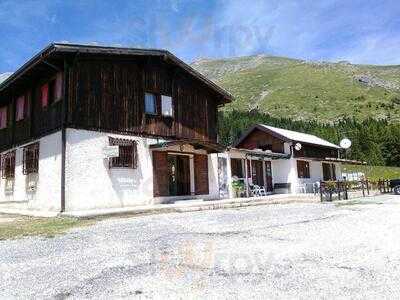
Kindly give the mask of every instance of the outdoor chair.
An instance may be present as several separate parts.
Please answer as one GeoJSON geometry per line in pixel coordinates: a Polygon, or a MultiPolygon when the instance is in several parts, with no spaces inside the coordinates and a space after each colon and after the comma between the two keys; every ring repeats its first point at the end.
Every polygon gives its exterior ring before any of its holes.
{"type": "Polygon", "coordinates": [[[252,194],[255,196],[266,196],[266,191],[264,187],[261,187],[257,185],[252,185],[251,190],[252,194]]]}
{"type": "Polygon", "coordinates": [[[298,184],[296,188],[296,191],[299,193],[306,193],[306,185],[304,184],[298,184]]]}

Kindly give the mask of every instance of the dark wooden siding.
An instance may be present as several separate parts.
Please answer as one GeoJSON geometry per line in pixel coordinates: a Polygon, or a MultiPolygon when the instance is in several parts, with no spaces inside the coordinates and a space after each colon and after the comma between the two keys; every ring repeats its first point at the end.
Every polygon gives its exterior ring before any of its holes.
{"type": "Polygon", "coordinates": [[[154,174],[153,183],[153,191],[154,197],[169,196],[169,178],[168,161],[167,152],[157,151],[152,151],[153,159],[153,176],[154,174]]]}
{"type": "MultiPolygon", "coordinates": [[[[135,134],[144,134],[163,137],[195,139],[205,141],[217,141],[217,97],[206,88],[194,80],[187,77],[176,67],[169,65],[161,60],[157,61],[127,60],[123,61],[119,60],[102,59],[100,60],[81,60],[76,63],[70,76],[69,105],[69,113],[68,118],[70,126],[87,129],[101,130],[135,134]],[[174,107],[174,118],[164,117],[160,115],[145,115],[144,110],[144,92],[149,92],[172,96],[174,107]]],[[[160,102],[158,106],[160,110],[160,102]]]]}
{"type": "Polygon", "coordinates": [[[299,151],[294,151],[294,157],[315,158],[324,159],[328,157],[334,158],[338,156],[338,154],[337,150],[323,147],[310,145],[302,144],[302,149],[299,151]]]}
{"type": "Polygon", "coordinates": [[[261,148],[266,145],[270,145],[271,147],[272,152],[279,153],[284,153],[284,142],[281,140],[265,132],[258,129],[254,129],[237,147],[239,148],[250,149],[254,149],[261,148]]]}
{"type": "Polygon", "coordinates": [[[201,155],[195,154],[194,157],[194,161],[195,183],[195,194],[198,195],[204,195],[209,194],[209,190],[208,169],[208,159],[207,155],[201,155]]]}

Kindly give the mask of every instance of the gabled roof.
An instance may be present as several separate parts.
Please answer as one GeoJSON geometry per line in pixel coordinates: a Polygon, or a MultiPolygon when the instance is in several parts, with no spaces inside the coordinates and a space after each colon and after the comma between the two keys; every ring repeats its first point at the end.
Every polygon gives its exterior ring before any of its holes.
{"type": "Polygon", "coordinates": [[[158,56],[177,65],[205,84],[210,88],[222,96],[225,101],[221,101],[225,103],[231,102],[233,98],[231,94],[226,91],[184,62],[167,50],[159,49],[143,49],[137,48],[117,47],[101,46],[77,44],[53,43],[49,45],[36,55],[0,84],[0,91],[5,89],[16,80],[39,63],[45,61],[45,59],[57,54],[80,53],[112,55],[139,56],[158,56]]]}
{"type": "Polygon", "coordinates": [[[273,136],[286,142],[298,142],[313,145],[321,146],[336,149],[342,149],[336,145],[314,135],[298,132],[266,125],[262,124],[257,124],[249,129],[246,133],[241,136],[239,140],[235,144],[235,146],[239,145],[254,129],[258,129],[265,132],[270,134],[273,136]]]}

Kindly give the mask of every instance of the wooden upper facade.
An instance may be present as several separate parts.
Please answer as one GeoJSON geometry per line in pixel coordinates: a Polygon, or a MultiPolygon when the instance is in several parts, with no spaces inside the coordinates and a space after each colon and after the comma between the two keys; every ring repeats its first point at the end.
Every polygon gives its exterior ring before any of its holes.
{"type": "Polygon", "coordinates": [[[231,101],[230,95],[167,51],[59,44],[52,44],[33,58],[0,85],[0,152],[66,127],[176,139],[183,139],[217,143],[217,108],[231,101]]]}

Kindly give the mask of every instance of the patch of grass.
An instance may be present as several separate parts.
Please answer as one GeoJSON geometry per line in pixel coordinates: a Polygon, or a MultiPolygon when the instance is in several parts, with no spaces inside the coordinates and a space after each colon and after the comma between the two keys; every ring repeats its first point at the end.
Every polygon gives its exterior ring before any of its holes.
{"type": "Polygon", "coordinates": [[[82,220],[74,218],[37,218],[23,217],[19,217],[14,220],[10,222],[0,223],[0,240],[14,239],[29,236],[38,236],[53,237],[58,234],[61,234],[65,232],[70,229],[77,227],[87,226],[95,223],[95,220],[82,220]]]}
{"type": "Polygon", "coordinates": [[[396,179],[400,178],[400,167],[396,167],[376,166],[369,166],[349,165],[344,165],[343,167],[343,171],[348,172],[361,172],[365,173],[366,177],[372,180],[376,181],[380,179],[396,179]]]}

